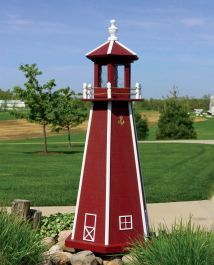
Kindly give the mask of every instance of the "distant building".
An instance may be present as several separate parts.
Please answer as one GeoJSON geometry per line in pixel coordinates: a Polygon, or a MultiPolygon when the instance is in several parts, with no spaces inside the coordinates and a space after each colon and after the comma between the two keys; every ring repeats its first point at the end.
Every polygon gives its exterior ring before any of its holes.
{"type": "Polygon", "coordinates": [[[214,96],[211,96],[210,98],[210,102],[209,107],[208,114],[213,115],[214,115],[214,96]]]}
{"type": "Polygon", "coordinates": [[[0,108],[6,109],[21,108],[25,108],[25,103],[23,101],[19,100],[0,100],[0,108]]]}

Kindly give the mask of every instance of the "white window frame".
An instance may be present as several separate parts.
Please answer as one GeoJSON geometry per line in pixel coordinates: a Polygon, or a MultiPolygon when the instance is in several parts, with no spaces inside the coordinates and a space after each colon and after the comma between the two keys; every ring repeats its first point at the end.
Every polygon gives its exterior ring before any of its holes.
{"type": "Polygon", "coordinates": [[[93,242],[95,241],[96,224],[97,219],[97,215],[95,214],[85,213],[84,226],[83,236],[83,240],[93,242]],[[95,217],[94,222],[94,226],[87,226],[87,217],[89,216],[93,216],[95,217]]]}
{"type": "Polygon", "coordinates": [[[119,216],[119,230],[132,230],[133,228],[133,219],[132,215],[122,215],[124,216],[119,216]],[[125,221],[122,222],[122,219],[125,218],[125,221]],[[127,218],[131,219],[129,220],[131,221],[127,221],[127,218]],[[125,227],[121,226],[124,224],[125,224],[125,227]]]}

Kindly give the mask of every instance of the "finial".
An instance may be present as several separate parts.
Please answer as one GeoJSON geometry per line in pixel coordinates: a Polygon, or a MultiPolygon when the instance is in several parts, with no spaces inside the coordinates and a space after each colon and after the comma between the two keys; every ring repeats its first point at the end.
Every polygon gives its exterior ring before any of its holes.
{"type": "Polygon", "coordinates": [[[116,34],[118,30],[118,29],[115,24],[116,24],[116,20],[112,19],[111,21],[110,19],[111,26],[108,28],[110,36],[109,36],[108,40],[111,41],[115,41],[119,39],[117,37],[116,34]]]}

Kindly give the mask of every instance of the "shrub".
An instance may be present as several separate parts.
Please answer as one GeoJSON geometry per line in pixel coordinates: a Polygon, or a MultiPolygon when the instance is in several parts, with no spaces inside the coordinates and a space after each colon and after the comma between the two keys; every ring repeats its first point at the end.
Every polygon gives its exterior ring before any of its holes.
{"type": "Polygon", "coordinates": [[[143,119],[140,114],[136,113],[135,116],[135,121],[137,133],[138,140],[144,140],[148,135],[149,130],[148,126],[148,122],[145,116],[144,117],[143,119]]]}
{"type": "Polygon", "coordinates": [[[61,231],[66,230],[72,229],[74,216],[73,214],[63,214],[59,213],[57,214],[51,215],[48,217],[43,217],[41,223],[41,227],[39,232],[42,237],[47,237],[49,236],[54,237],[56,238],[61,231]]]}
{"type": "Polygon", "coordinates": [[[160,113],[160,117],[158,123],[158,128],[156,134],[156,138],[159,139],[195,139],[196,137],[196,133],[193,125],[193,121],[188,113],[187,109],[184,105],[180,103],[178,99],[174,98],[168,98],[165,102],[164,107],[161,111],[160,113]]]}
{"type": "Polygon", "coordinates": [[[7,214],[5,210],[0,210],[0,265],[31,265],[38,264],[42,259],[42,254],[45,250],[38,235],[33,231],[28,223],[20,219],[15,216],[7,214]]]}
{"type": "Polygon", "coordinates": [[[140,240],[134,243],[130,250],[130,253],[133,259],[132,265],[143,265],[141,264],[150,265],[207,265],[214,265],[214,234],[210,232],[204,230],[199,227],[195,227],[191,224],[190,220],[185,226],[181,221],[179,225],[174,224],[170,230],[166,227],[160,227],[158,231],[158,237],[152,237],[150,241],[149,240],[142,244],[140,240]]]}

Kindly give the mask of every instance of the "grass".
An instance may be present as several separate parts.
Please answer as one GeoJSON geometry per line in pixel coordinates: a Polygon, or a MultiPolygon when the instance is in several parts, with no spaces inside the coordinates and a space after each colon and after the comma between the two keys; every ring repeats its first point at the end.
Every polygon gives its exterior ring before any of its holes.
{"type": "Polygon", "coordinates": [[[210,139],[214,140],[214,118],[210,118],[204,121],[200,122],[198,122],[194,123],[195,128],[198,136],[197,139],[202,139],[207,140],[205,139],[210,140],[210,139]]]}
{"type": "Polygon", "coordinates": [[[15,120],[16,118],[8,112],[6,111],[0,111],[0,121],[15,120]]]}
{"type": "MultiPolygon", "coordinates": [[[[41,139],[36,139],[26,140],[23,144],[17,140],[17,144],[11,143],[0,143],[0,159],[1,163],[0,172],[0,200],[8,205],[16,198],[22,198],[31,200],[34,205],[75,205],[78,187],[84,144],[80,143],[73,144],[70,151],[65,143],[56,143],[65,140],[64,136],[54,136],[49,139],[50,144],[48,149],[52,152],[48,155],[41,153],[42,148],[41,139]]],[[[209,145],[191,144],[163,144],[151,143],[151,144],[139,144],[140,153],[142,158],[146,195],[148,202],[159,202],[207,199],[213,194],[214,188],[213,178],[214,166],[213,162],[214,150],[213,146],[209,145]]],[[[73,133],[73,141],[84,140],[84,134],[73,133]]]]}
{"type": "Polygon", "coordinates": [[[28,223],[12,215],[8,215],[5,210],[0,210],[0,265],[21,265],[28,264],[35,265],[40,263],[42,259],[42,253],[46,250],[44,246],[42,246],[40,239],[36,233],[32,229],[28,223]]]}
{"type": "Polygon", "coordinates": [[[210,232],[204,230],[199,227],[192,226],[190,221],[186,224],[181,223],[173,225],[170,229],[167,227],[160,227],[158,232],[158,236],[157,238],[153,236],[150,241],[147,241],[143,243],[140,240],[134,244],[132,248],[130,248],[130,254],[132,258],[132,262],[130,262],[130,265],[140,265],[144,264],[151,265],[199,265],[214,265],[214,234],[210,232]]]}

